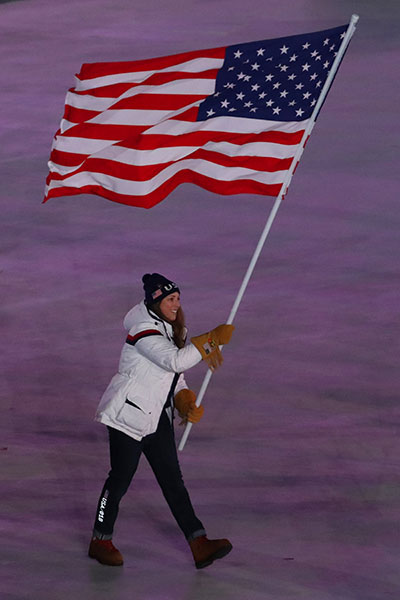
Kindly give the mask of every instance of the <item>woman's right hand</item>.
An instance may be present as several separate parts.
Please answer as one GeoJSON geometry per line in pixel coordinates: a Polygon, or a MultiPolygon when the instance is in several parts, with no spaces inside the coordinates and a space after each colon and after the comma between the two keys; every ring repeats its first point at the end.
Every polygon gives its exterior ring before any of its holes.
{"type": "Polygon", "coordinates": [[[191,342],[199,351],[202,357],[207,363],[210,369],[213,371],[221,365],[223,361],[222,353],[219,347],[227,344],[230,340],[234,329],[234,325],[222,324],[209,332],[195,337],[191,338],[191,342]]]}

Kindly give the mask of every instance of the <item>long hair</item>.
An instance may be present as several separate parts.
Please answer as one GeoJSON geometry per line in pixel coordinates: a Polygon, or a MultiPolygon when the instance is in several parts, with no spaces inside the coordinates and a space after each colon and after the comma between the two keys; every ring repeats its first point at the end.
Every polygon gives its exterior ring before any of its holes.
{"type": "Polygon", "coordinates": [[[176,318],[173,322],[164,316],[160,308],[161,301],[147,307],[152,311],[162,320],[169,323],[172,327],[173,331],[173,339],[175,344],[179,349],[184,347],[186,338],[186,330],[184,312],[180,306],[176,314],[176,318]]]}

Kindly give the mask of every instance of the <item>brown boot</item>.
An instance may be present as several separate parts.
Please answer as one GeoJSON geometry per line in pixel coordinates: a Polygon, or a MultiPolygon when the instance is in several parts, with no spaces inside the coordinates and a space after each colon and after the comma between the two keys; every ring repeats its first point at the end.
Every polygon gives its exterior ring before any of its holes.
{"type": "Polygon", "coordinates": [[[123,558],[121,553],[116,549],[111,540],[102,540],[95,537],[91,540],[88,553],[89,557],[96,559],[102,564],[113,566],[121,566],[123,563],[123,558]]]}
{"type": "Polygon", "coordinates": [[[194,559],[196,568],[199,569],[209,566],[217,559],[221,558],[228,554],[232,549],[232,544],[226,539],[208,540],[205,535],[196,538],[189,543],[194,559]]]}

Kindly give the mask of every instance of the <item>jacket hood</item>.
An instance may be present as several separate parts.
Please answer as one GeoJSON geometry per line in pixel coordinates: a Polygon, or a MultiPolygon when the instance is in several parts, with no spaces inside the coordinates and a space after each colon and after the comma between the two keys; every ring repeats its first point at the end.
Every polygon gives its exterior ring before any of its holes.
{"type": "Polygon", "coordinates": [[[143,321],[149,320],[151,318],[143,301],[141,302],[130,309],[124,318],[123,324],[124,328],[128,331],[135,325],[143,321]]]}
{"type": "Polygon", "coordinates": [[[167,322],[161,319],[156,315],[148,312],[147,308],[143,300],[128,311],[128,312],[124,318],[123,325],[125,330],[129,332],[132,328],[137,327],[147,326],[151,324],[162,323],[165,331],[170,335],[172,334],[172,326],[167,322]]]}

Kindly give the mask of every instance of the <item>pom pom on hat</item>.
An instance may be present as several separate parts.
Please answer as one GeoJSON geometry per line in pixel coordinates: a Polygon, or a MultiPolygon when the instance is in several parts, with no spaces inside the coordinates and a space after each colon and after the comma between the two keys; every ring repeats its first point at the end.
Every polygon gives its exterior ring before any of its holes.
{"type": "Polygon", "coordinates": [[[176,283],[157,273],[150,274],[148,273],[142,276],[143,287],[145,294],[145,304],[148,306],[160,301],[167,296],[176,292],[181,293],[176,283]]]}

